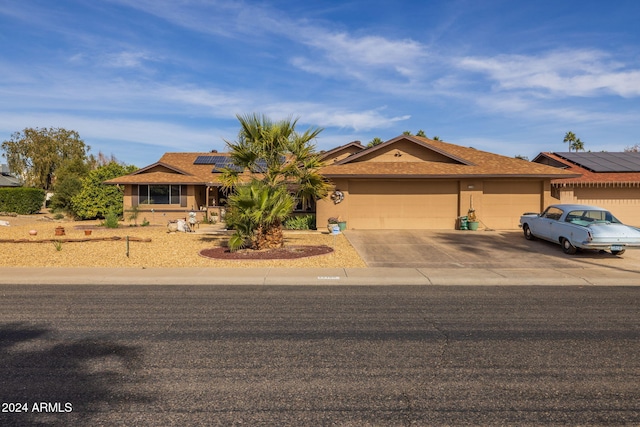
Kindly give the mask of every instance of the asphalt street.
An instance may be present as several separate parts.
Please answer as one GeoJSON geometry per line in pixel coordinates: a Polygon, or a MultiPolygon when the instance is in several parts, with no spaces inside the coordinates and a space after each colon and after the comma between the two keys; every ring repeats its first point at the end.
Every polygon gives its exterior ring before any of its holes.
{"type": "Polygon", "coordinates": [[[640,425],[640,287],[432,286],[132,286],[57,286],[1,285],[0,290],[0,376],[1,426],[87,425],[185,426],[196,425],[571,425],[640,425]]]}

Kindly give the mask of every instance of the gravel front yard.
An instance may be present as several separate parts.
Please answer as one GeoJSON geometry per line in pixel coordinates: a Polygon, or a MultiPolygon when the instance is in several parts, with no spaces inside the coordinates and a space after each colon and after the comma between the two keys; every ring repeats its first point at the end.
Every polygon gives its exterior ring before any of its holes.
{"type": "Polygon", "coordinates": [[[117,229],[99,228],[99,221],[80,221],[50,220],[43,214],[28,216],[0,216],[0,221],[8,221],[10,226],[0,226],[0,240],[23,239],[30,241],[57,239],[92,239],[85,242],[65,242],[57,246],[53,242],[33,243],[0,243],[0,266],[43,267],[252,267],[367,267],[364,262],[343,235],[333,236],[324,231],[285,231],[286,245],[325,245],[335,249],[332,253],[306,258],[270,260],[222,260],[205,258],[199,255],[200,250],[223,246],[228,237],[220,234],[200,234],[208,229],[204,226],[196,233],[168,233],[165,226],[131,227],[125,222],[117,229]],[[139,239],[151,239],[151,242],[129,241],[129,258],[127,252],[126,236],[139,239]],[[65,227],[65,236],[55,236],[55,229],[58,225],[65,227]],[[98,240],[115,236],[123,239],[112,241],[98,240]],[[86,237],[84,231],[87,227],[92,229],[91,236],[86,237]],[[38,230],[35,237],[29,234],[29,230],[38,230]]]}

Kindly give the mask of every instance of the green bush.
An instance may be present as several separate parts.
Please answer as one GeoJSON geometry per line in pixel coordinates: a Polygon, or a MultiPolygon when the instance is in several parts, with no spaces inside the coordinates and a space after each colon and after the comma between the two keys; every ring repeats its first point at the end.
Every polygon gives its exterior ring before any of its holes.
{"type": "Polygon", "coordinates": [[[94,170],[90,171],[88,175],[81,180],[83,189],[73,196],[71,200],[71,210],[74,216],[80,219],[86,219],[105,218],[110,209],[113,209],[118,216],[123,215],[123,191],[117,185],[108,185],[103,183],[104,181],[128,174],[136,170],[135,166],[125,166],[115,162],[111,162],[94,170]]]}
{"type": "Polygon", "coordinates": [[[315,215],[309,214],[311,215],[304,215],[292,216],[288,218],[284,221],[283,226],[285,229],[296,230],[307,230],[316,228],[316,220],[315,215]]]}
{"type": "Polygon", "coordinates": [[[0,188],[0,211],[7,212],[13,212],[24,215],[33,214],[39,212],[44,203],[45,193],[42,189],[19,187],[17,188],[0,188]]]}
{"type": "Polygon", "coordinates": [[[107,213],[105,216],[104,225],[105,227],[110,228],[118,228],[119,224],[119,219],[118,215],[112,207],[107,213]]]}

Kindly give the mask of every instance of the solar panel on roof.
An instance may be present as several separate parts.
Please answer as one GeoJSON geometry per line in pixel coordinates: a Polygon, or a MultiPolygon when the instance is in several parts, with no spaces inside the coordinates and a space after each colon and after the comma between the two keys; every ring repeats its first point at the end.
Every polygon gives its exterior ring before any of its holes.
{"type": "MultiPolygon", "coordinates": [[[[199,156],[195,159],[194,164],[205,165],[214,165],[212,172],[220,172],[220,168],[227,168],[238,171],[242,171],[241,167],[235,165],[232,160],[230,156],[212,155],[199,156]]],[[[265,159],[259,159],[255,162],[256,170],[258,172],[265,172],[267,168],[267,163],[265,159]]],[[[281,156],[281,161],[284,162],[285,158],[281,156]]]]}
{"type": "Polygon", "coordinates": [[[640,153],[632,152],[619,152],[611,153],[607,152],[587,153],[564,152],[555,154],[577,165],[594,172],[640,172],[640,153]]]}
{"type": "Polygon", "coordinates": [[[199,156],[195,159],[194,164],[214,164],[213,159],[216,157],[220,157],[218,156],[199,156]]]}

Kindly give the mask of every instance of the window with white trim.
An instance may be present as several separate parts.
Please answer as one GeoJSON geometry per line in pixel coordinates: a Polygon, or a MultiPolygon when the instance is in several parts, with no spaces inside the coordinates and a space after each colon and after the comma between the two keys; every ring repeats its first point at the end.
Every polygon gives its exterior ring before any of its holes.
{"type": "Polygon", "coordinates": [[[168,205],[170,204],[181,205],[181,185],[138,185],[138,204],[163,204],[168,205]]]}

